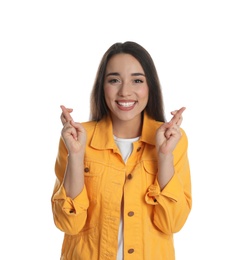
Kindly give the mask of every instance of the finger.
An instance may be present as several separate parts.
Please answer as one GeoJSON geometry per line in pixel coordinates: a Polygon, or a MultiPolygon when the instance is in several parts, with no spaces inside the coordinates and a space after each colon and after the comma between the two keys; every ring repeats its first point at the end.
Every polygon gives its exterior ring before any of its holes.
{"type": "Polygon", "coordinates": [[[62,134],[66,133],[72,135],[72,136],[76,141],[77,139],[77,135],[78,137],[77,130],[71,123],[71,121],[70,123],[69,121],[65,123],[63,128],[62,130],[62,134]]]}
{"type": "Polygon", "coordinates": [[[68,121],[70,121],[66,119],[64,114],[62,111],[60,118],[63,125],[68,121]]]}
{"type": "MultiPolygon", "coordinates": [[[[179,119],[176,123],[176,125],[180,126],[182,122],[183,119],[182,114],[179,119]]],[[[177,114],[178,110],[175,110],[171,112],[171,116],[172,114],[173,116],[177,114]]]]}
{"type": "Polygon", "coordinates": [[[75,123],[72,119],[71,122],[70,122],[72,126],[76,129],[77,135],[80,136],[80,133],[84,133],[85,131],[84,127],[79,123],[75,123]]]}
{"type": "Polygon", "coordinates": [[[70,114],[73,110],[74,109],[68,108],[64,107],[66,106],[61,105],[60,108],[62,109],[62,113],[61,118],[62,122],[65,121],[65,122],[73,120],[70,114]]]}
{"type": "Polygon", "coordinates": [[[165,132],[165,131],[173,126],[173,123],[170,121],[171,122],[167,122],[161,125],[160,128],[161,132],[165,132]]]}
{"type": "Polygon", "coordinates": [[[171,136],[176,136],[181,135],[180,129],[179,127],[175,125],[174,127],[168,128],[165,132],[165,136],[168,140],[171,136]]]}
{"type": "Polygon", "coordinates": [[[182,119],[182,114],[186,108],[184,107],[181,108],[175,112],[175,111],[171,112],[174,113],[174,114],[171,120],[169,121],[172,122],[173,124],[177,124],[179,127],[181,123],[183,118],[182,119]]]}
{"type": "Polygon", "coordinates": [[[176,124],[179,128],[183,120],[182,114],[179,119],[176,123],[176,124]]]}
{"type": "Polygon", "coordinates": [[[179,110],[173,110],[175,111],[171,111],[171,115],[175,115],[178,111],[179,110]]]}

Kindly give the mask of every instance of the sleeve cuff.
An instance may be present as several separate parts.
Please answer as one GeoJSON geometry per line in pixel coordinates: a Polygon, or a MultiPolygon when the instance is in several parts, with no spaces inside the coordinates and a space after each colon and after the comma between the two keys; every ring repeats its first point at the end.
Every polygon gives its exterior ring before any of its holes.
{"type": "Polygon", "coordinates": [[[74,214],[78,215],[81,211],[86,210],[87,210],[88,206],[89,206],[89,202],[85,185],[81,193],[73,199],[69,197],[66,196],[66,192],[62,184],[59,189],[55,194],[53,197],[53,201],[62,201],[62,210],[65,211],[66,214],[70,214],[70,215],[74,214]]]}
{"type": "Polygon", "coordinates": [[[153,205],[157,205],[160,200],[162,196],[167,197],[171,200],[177,202],[180,195],[181,193],[182,195],[182,189],[183,189],[176,174],[174,174],[174,175],[172,178],[164,188],[161,192],[161,190],[157,179],[156,177],[154,184],[150,185],[145,196],[145,201],[149,204],[153,205]]]}

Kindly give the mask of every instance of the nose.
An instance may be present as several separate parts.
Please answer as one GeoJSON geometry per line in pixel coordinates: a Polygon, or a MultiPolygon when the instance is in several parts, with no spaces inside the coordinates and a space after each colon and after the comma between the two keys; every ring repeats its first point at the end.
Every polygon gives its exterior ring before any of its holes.
{"type": "Polygon", "coordinates": [[[123,82],[119,90],[118,95],[123,97],[128,96],[130,96],[132,91],[131,89],[131,85],[130,87],[129,83],[125,82],[125,83],[123,82]]]}

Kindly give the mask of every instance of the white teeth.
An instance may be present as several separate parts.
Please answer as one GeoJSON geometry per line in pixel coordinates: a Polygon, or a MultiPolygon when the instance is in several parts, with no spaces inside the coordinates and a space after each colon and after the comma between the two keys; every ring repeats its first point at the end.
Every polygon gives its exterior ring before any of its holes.
{"type": "Polygon", "coordinates": [[[130,107],[134,105],[136,103],[134,102],[118,102],[119,105],[125,107],[130,107]]]}

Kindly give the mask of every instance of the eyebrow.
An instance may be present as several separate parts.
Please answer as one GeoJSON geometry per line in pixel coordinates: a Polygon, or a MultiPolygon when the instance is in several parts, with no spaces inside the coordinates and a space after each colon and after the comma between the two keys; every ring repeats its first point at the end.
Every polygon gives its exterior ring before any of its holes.
{"type": "MultiPolygon", "coordinates": [[[[117,72],[110,72],[112,73],[108,73],[106,76],[106,77],[111,76],[119,76],[121,75],[117,72]]],[[[145,74],[141,73],[132,73],[131,76],[144,76],[145,78],[145,74]]]]}

